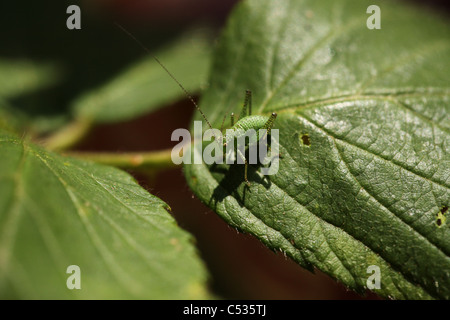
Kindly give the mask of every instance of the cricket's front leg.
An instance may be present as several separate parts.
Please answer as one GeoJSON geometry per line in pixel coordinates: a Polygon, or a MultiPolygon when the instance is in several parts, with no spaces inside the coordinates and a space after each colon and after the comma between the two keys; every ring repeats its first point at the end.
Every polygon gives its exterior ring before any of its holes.
{"type": "Polygon", "coordinates": [[[247,177],[248,163],[245,157],[239,149],[237,149],[237,152],[240,158],[244,161],[245,165],[244,174],[244,178],[247,185],[248,186],[250,186],[250,182],[249,182],[247,177]]]}
{"type": "Polygon", "coordinates": [[[265,134],[269,135],[272,128],[273,128],[274,122],[277,116],[278,115],[274,112],[273,112],[265,124],[264,123],[263,129],[267,129],[267,133],[265,134]]]}
{"type": "MultiPolygon", "coordinates": [[[[262,138],[264,142],[266,145],[267,151],[270,152],[271,155],[269,163],[275,158],[278,157],[278,158],[282,158],[281,152],[277,154],[272,156],[271,145],[269,145],[267,141],[270,134],[271,129],[273,128],[275,119],[276,119],[277,115],[275,112],[273,112],[263,127],[263,129],[267,129],[266,130],[262,138]]],[[[278,141],[275,142],[278,143],[278,141]]]]}

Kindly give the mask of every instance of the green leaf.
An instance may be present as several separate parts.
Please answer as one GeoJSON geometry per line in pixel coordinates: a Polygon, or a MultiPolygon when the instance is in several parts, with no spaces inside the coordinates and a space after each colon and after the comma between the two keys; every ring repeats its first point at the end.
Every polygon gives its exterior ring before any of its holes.
{"type": "Polygon", "coordinates": [[[0,128],[13,132],[16,132],[26,121],[24,120],[25,116],[20,112],[12,107],[8,102],[4,100],[0,100],[0,128]]]}
{"type": "Polygon", "coordinates": [[[273,176],[263,176],[257,166],[249,166],[250,188],[245,187],[243,165],[185,165],[186,179],[196,195],[232,226],[256,236],[270,248],[281,251],[302,266],[311,270],[316,267],[354,290],[363,292],[367,285],[369,265],[377,265],[381,271],[381,288],[372,290],[381,296],[402,299],[450,298],[450,227],[447,219],[442,219],[450,202],[449,114],[450,110],[450,27],[434,14],[394,2],[381,2],[381,30],[370,30],[366,27],[367,9],[374,1],[300,1],[252,1],[242,2],[230,18],[214,59],[210,86],[201,102],[201,108],[217,128],[226,112],[240,113],[245,89],[252,89],[254,114],[278,113],[274,128],[279,129],[281,158],[279,171],[273,176]]]}
{"type": "Polygon", "coordinates": [[[1,100],[9,98],[13,98],[23,94],[49,87],[61,79],[61,71],[55,64],[45,63],[44,62],[38,63],[34,61],[24,60],[17,60],[1,58],[0,61],[0,96],[1,100]]]}
{"type": "MultiPolygon", "coordinates": [[[[87,118],[97,123],[114,122],[127,120],[155,110],[184,96],[183,92],[176,83],[155,60],[152,55],[148,55],[145,59],[135,64],[108,83],[82,96],[74,102],[73,109],[76,116],[80,118],[87,118]]],[[[208,40],[204,35],[190,33],[165,49],[155,54],[177,79],[184,84],[187,90],[194,93],[204,86],[209,66],[209,56],[210,52],[208,40]]],[[[141,49],[137,43],[138,50],[141,49]]]]}
{"type": "MultiPolygon", "coordinates": [[[[62,78],[62,70],[54,63],[40,62],[25,60],[0,58],[0,127],[19,132],[26,128],[30,129],[31,120],[27,112],[20,107],[21,103],[16,104],[15,100],[28,94],[35,93],[41,90],[49,88],[59,82],[62,78]]],[[[44,122],[44,119],[33,119],[33,126],[32,130],[36,130],[39,124],[44,122]]],[[[51,119],[46,117],[45,122],[51,119]]]]}
{"type": "Polygon", "coordinates": [[[63,157],[46,151],[7,133],[0,132],[0,297],[4,299],[126,299],[130,298],[167,299],[205,298],[205,269],[197,256],[189,234],[179,228],[167,211],[168,206],[161,200],[142,189],[131,176],[117,169],[63,157]],[[80,279],[81,289],[69,290],[65,284],[70,275],[65,272],[70,265],[80,266],[81,275],[80,279]]]}

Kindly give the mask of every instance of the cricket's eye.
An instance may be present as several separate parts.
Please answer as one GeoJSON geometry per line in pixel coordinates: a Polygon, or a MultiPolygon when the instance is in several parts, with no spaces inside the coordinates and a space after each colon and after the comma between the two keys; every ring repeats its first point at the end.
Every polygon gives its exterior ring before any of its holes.
{"type": "Polygon", "coordinates": [[[272,116],[276,116],[278,115],[274,112],[273,111],[272,116]]]}

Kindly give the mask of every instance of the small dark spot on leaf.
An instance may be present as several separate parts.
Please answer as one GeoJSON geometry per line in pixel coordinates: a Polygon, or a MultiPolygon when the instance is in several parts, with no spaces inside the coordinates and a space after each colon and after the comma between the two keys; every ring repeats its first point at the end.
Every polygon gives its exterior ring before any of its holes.
{"type": "Polygon", "coordinates": [[[310,139],[308,134],[303,134],[301,137],[301,141],[303,145],[310,146],[311,144],[310,139]]]}
{"type": "Polygon", "coordinates": [[[444,225],[445,225],[447,217],[446,218],[446,214],[448,210],[448,206],[445,206],[441,208],[440,211],[438,211],[436,219],[436,224],[439,228],[440,227],[444,225]]]}

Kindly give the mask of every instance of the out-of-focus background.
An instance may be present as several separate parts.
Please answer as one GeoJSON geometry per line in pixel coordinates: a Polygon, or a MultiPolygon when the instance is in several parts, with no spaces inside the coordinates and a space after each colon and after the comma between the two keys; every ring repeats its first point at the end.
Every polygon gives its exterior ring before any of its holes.
{"type": "MultiPolygon", "coordinates": [[[[116,26],[115,21],[124,26],[152,52],[193,28],[205,30],[212,48],[236,0],[211,1],[207,0],[92,0],[86,1],[45,0],[41,1],[3,1],[0,5],[0,63],[5,64],[9,61],[26,60],[46,65],[54,69],[54,77],[35,89],[11,99],[11,104],[28,117],[36,118],[42,131],[50,130],[69,120],[67,112],[71,101],[82,93],[101,85],[147,54],[138,44],[116,26]],[[67,7],[73,4],[80,6],[82,14],[82,30],[70,30],[66,29],[67,7]]],[[[272,252],[251,236],[239,233],[224,222],[213,212],[197,200],[187,186],[181,168],[164,171],[153,177],[135,175],[143,187],[169,204],[176,219],[181,227],[193,234],[200,254],[210,273],[210,289],[219,297],[231,299],[377,299],[376,295],[370,293],[363,297],[347,289],[319,271],[314,274],[304,270],[281,254],[272,252]]],[[[192,115],[195,111],[188,99],[181,99],[155,112],[127,121],[97,126],[76,149],[95,151],[146,151],[170,148],[175,144],[170,141],[171,132],[178,128],[189,128],[192,115]]],[[[447,0],[435,1],[405,1],[445,14],[449,13],[450,5],[447,0]]]]}

